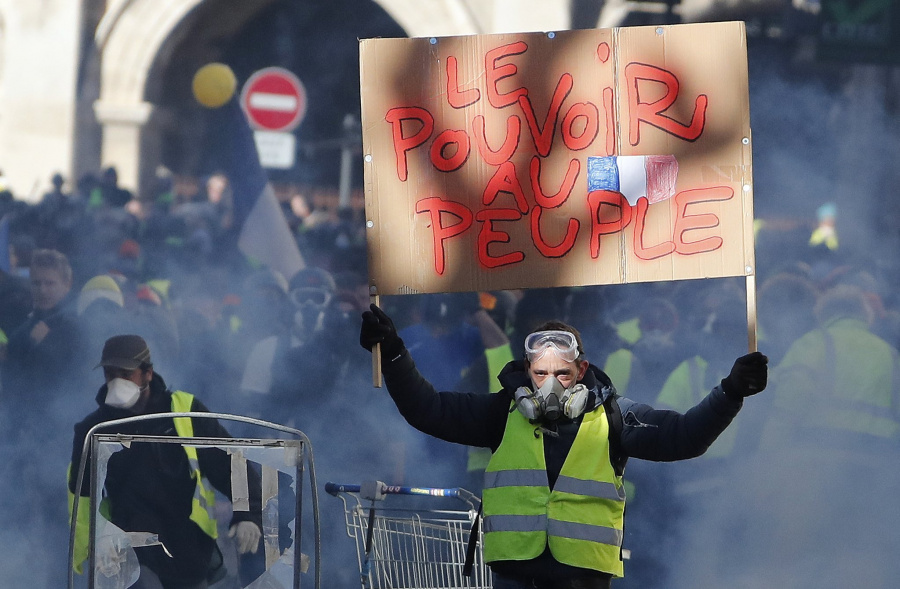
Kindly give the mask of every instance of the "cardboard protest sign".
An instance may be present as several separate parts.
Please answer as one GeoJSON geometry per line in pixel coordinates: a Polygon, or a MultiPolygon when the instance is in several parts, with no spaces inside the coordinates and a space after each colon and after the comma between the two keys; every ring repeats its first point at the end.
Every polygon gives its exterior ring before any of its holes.
{"type": "Polygon", "coordinates": [[[366,39],[360,43],[362,112],[370,283],[376,294],[494,290],[749,275],[754,271],[752,221],[752,179],[746,39],[743,23],[733,22],[615,29],[408,39],[366,39]]]}

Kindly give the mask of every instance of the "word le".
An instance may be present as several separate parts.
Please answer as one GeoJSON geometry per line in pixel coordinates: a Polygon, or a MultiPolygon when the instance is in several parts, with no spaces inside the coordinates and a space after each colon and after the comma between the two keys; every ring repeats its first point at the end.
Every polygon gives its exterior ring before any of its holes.
{"type": "MultiPolygon", "coordinates": [[[[526,258],[521,250],[495,256],[488,253],[491,243],[510,243],[510,234],[495,227],[496,222],[517,221],[530,213],[530,235],[535,248],[546,258],[564,257],[573,247],[582,222],[570,217],[564,239],[558,244],[548,244],[541,234],[540,223],[542,210],[557,208],[567,201],[582,170],[579,158],[571,159],[560,189],[554,194],[547,194],[541,184],[541,158],[549,157],[558,125],[564,146],[575,153],[593,145],[600,129],[600,109],[590,101],[573,103],[562,113],[563,106],[575,83],[569,72],[561,74],[542,124],[538,120],[526,86],[502,92],[498,83],[516,75],[517,65],[500,61],[527,52],[527,43],[520,41],[489,50],[485,55],[485,93],[490,106],[498,110],[518,105],[526,121],[536,152],[529,164],[529,182],[536,204],[530,209],[512,157],[519,150],[522,122],[518,113],[507,116],[507,134],[500,148],[493,149],[486,140],[484,115],[475,115],[471,121],[471,134],[465,129],[446,129],[434,136],[435,118],[426,108],[415,106],[394,107],[386,112],[385,119],[391,125],[397,177],[402,183],[408,180],[408,153],[425,145],[430,140],[429,161],[436,170],[446,173],[457,171],[470,158],[473,139],[479,156],[487,164],[497,168],[482,194],[482,205],[490,207],[500,193],[512,194],[517,208],[485,208],[475,213],[463,203],[435,196],[417,200],[415,213],[430,215],[433,234],[434,268],[442,276],[446,267],[444,242],[467,231],[475,220],[482,224],[478,234],[478,261],[485,269],[520,263],[526,258]],[[457,222],[447,225],[443,223],[445,213],[457,218],[457,222]]],[[[677,211],[672,240],[646,247],[643,240],[648,204],[643,197],[632,207],[618,191],[594,190],[586,195],[590,218],[590,253],[593,260],[599,257],[601,236],[623,231],[633,220],[635,224],[633,252],[641,260],[652,260],[675,252],[684,255],[712,251],[722,246],[722,238],[716,236],[694,241],[684,241],[685,232],[719,226],[714,214],[687,214],[688,205],[732,199],[733,191],[729,186],[681,191],[674,199],[677,211]],[[603,221],[602,205],[618,209],[617,219],[603,221]]],[[[696,98],[690,122],[685,125],[664,113],[678,98],[679,82],[675,74],[655,66],[634,62],[625,65],[630,145],[639,145],[641,124],[649,124],[690,143],[701,137],[705,126],[708,97],[702,94],[696,98]],[[653,102],[641,101],[639,82],[663,83],[666,93],[653,102]]],[[[460,88],[457,57],[446,57],[446,100],[453,109],[464,109],[482,100],[481,88],[460,88]]],[[[606,154],[615,152],[615,116],[612,87],[602,89],[606,154]]],[[[601,43],[596,53],[604,64],[611,54],[607,43],[601,43]]]]}

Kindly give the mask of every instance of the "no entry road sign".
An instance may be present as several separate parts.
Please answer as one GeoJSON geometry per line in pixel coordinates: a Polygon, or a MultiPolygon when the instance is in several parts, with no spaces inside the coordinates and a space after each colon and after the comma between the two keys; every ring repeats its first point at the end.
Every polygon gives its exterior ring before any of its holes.
{"type": "Polygon", "coordinates": [[[306,92],[302,82],[291,72],[283,68],[269,67],[258,71],[251,75],[243,87],[241,97],[241,104],[245,111],[252,127],[257,130],[274,131],[290,131],[297,127],[305,114],[307,105],[306,92]]]}

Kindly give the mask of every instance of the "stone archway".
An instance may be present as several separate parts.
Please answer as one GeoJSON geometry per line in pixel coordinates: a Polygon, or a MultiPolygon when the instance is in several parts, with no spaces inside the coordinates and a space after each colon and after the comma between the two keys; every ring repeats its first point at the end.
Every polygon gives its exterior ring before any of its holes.
{"type": "MultiPolygon", "coordinates": [[[[102,131],[101,162],[105,165],[116,165],[122,185],[132,189],[142,186],[148,181],[146,172],[142,169],[147,126],[154,114],[154,105],[146,100],[148,85],[152,70],[159,59],[172,59],[164,54],[172,39],[188,20],[197,13],[204,0],[118,0],[111,4],[98,25],[95,40],[101,63],[99,99],[94,103],[94,112],[102,131]]],[[[226,3],[215,22],[204,30],[229,29],[239,25],[269,5],[274,0],[258,0],[254,2],[235,1],[226,3]]]]}
{"type": "MultiPolygon", "coordinates": [[[[193,28],[189,24],[202,18],[203,26],[198,28],[207,35],[224,34],[235,29],[278,0],[218,0],[215,13],[201,0],[113,0],[98,25],[95,40],[100,60],[100,97],[94,104],[94,113],[102,132],[101,161],[103,165],[116,165],[122,185],[132,189],[145,186],[149,173],[141,167],[149,164],[145,146],[153,144],[150,122],[155,113],[154,104],[148,101],[148,84],[159,61],[173,59],[166,53],[180,35],[193,28]]],[[[568,0],[493,0],[485,3],[468,0],[437,0],[424,3],[419,0],[373,0],[411,36],[475,34],[511,30],[557,30],[568,27],[568,0]]]]}
{"type": "Polygon", "coordinates": [[[149,72],[162,44],[174,28],[201,0],[118,0],[111,4],[98,25],[95,40],[101,58],[100,95],[94,106],[95,116],[102,130],[101,162],[105,165],[114,165],[118,168],[120,181],[125,187],[134,188],[139,184],[141,132],[153,111],[152,105],[143,100],[149,72]]]}

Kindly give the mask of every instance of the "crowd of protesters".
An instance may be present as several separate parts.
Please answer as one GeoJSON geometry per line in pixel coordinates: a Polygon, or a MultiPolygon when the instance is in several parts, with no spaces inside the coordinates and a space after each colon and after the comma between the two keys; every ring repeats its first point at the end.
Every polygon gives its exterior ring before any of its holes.
{"type": "MultiPolygon", "coordinates": [[[[213,410],[253,416],[297,427],[310,435],[321,468],[337,477],[387,478],[397,483],[456,486],[467,480],[465,455],[439,472],[426,468],[428,453],[449,453],[402,427],[385,396],[372,392],[371,357],[356,345],[360,314],[369,304],[362,197],[354,194],[350,207],[338,210],[334,191],[278,187],[284,210],[307,267],[289,278],[245,258],[237,249],[228,178],[218,173],[202,179],[161,175],[155,194],[136,197],[118,185],[114,168],[81,178],[69,191],[67,180],[55,174],[50,191],[34,204],[0,191],[0,216],[9,227],[9,265],[0,275],[0,416],[4,467],[29,492],[0,512],[7,525],[30,513],[32,530],[65,530],[64,471],[72,425],[89,410],[101,379],[92,370],[106,337],[124,333],[141,334],[154,351],[154,363],[174,387],[202,396],[213,410]]],[[[809,243],[814,226],[758,223],[756,272],[759,348],[770,357],[770,399],[747,410],[707,455],[677,474],[644,476],[648,465],[638,464],[628,472],[630,509],[647,511],[626,534],[625,546],[635,545],[624,586],[668,587],[667,574],[677,567],[713,560],[707,582],[748,564],[722,548],[714,533],[697,540],[685,524],[701,512],[723,510],[719,534],[737,534],[750,544],[764,536],[775,575],[822,564],[807,558],[808,539],[830,537],[818,510],[850,510],[861,531],[875,524],[878,542],[895,533],[859,510],[860,483],[872,502],[882,501],[884,489],[874,483],[888,448],[896,448],[900,430],[897,349],[900,344],[900,302],[896,294],[897,268],[884,261],[848,255],[835,242],[809,243]],[[799,514],[797,492],[781,488],[807,467],[818,473],[804,487],[829,486],[837,498],[815,503],[799,514]],[[740,468],[743,480],[771,477],[767,484],[736,489],[733,477],[740,468]],[[739,497],[750,516],[718,503],[725,496],[739,497]],[[859,483],[860,463],[873,478],[859,483]]],[[[468,294],[386,297],[382,302],[410,343],[416,338],[436,356],[429,369],[428,353],[421,353],[423,373],[447,387],[489,393],[492,386],[483,363],[487,342],[475,316],[490,318],[517,357],[528,330],[551,318],[579,326],[589,359],[609,373],[620,394],[637,401],[681,410],[691,406],[718,381],[747,346],[747,305],[744,279],[724,279],[468,294]]],[[[881,554],[868,543],[860,543],[851,552],[869,564],[881,554]]],[[[846,549],[836,537],[826,550],[846,549]]],[[[45,546],[47,533],[32,541],[45,546]]]]}

